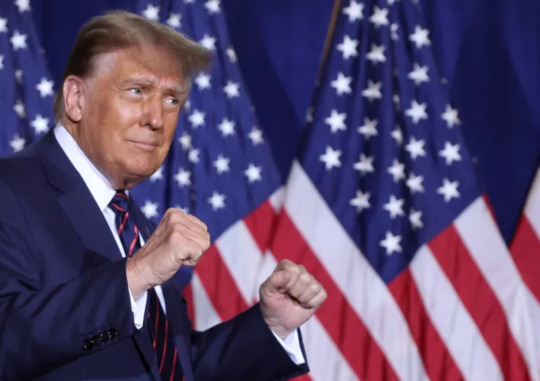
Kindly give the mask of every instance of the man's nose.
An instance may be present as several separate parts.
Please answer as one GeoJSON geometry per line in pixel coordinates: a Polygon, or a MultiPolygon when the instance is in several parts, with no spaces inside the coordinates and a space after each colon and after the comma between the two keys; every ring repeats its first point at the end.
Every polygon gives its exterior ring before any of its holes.
{"type": "Polygon", "coordinates": [[[159,97],[149,97],[144,104],[143,123],[140,123],[155,130],[163,127],[163,100],[159,97]]]}

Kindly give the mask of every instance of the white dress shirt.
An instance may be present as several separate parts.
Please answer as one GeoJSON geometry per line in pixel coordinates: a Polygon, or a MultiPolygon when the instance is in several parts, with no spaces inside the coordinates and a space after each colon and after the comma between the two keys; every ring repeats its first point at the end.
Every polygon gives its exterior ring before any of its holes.
{"type": "MultiPolygon", "coordinates": [[[[103,215],[113,235],[119,249],[125,258],[125,252],[116,228],[115,213],[108,205],[113,198],[116,192],[108,180],[94,165],[83,152],[75,140],[62,124],[58,124],[53,131],[60,146],[82,178],[97,204],[103,215]]],[[[296,330],[284,340],[280,338],[272,331],[278,341],[289,355],[292,361],[298,364],[304,363],[305,361],[301,350],[297,331],[296,330]]],[[[133,297],[130,290],[130,298],[135,327],[140,330],[144,324],[146,302],[147,300],[147,292],[144,292],[142,296],[136,300],[133,297]]],[[[155,290],[165,314],[166,312],[166,306],[162,290],[160,286],[155,286],[155,290]]],[[[140,236],[140,240],[141,246],[144,245],[144,238],[140,236]]]]}

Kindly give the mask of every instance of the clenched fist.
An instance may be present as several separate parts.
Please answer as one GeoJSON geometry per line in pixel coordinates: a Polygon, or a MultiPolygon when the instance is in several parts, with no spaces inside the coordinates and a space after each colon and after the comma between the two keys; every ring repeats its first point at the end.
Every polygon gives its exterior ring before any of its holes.
{"type": "Polygon", "coordinates": [[[210,247],[210,236],[204,223],[195,217],[179,210],[171,207],[165,213],[160,223],[152,235],[141,249],[132,257],[128,260],[126,270],[129,289],[136,300],[145,291],[168,280],[184,265],[193,266],[198,263],[202,254],[210,247]]]}
{"type": "Polygon", "coordinates": [[[283,260],[276,267],[274,271],[271,275],[260,287],[260,307],[264,320],[275,334],[284,339],[291,333],[310,318],[327,297],[327,293],[321,285],[311,274],[307,272],[304,266],[298,265],[288,260],[283,260]]]}

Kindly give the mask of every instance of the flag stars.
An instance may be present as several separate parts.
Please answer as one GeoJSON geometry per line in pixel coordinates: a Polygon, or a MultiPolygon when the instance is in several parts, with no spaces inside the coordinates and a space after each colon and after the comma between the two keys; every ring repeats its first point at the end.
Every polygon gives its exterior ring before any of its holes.
{"type": "Polygon", "coordinates": [[[150,20],[155,21],[159,21],[159,15],[160,7],[149,4],[146,8],[142,13],[144,17],[150,20]]]}
{"type": "Polygon", "coordinates": [[[237,97],[239,97],[239,83],[234,82],[232,81],[228,81],[226,85],[223,89],[229,99],[237,97]]]}
{"type": "Polygon", "coordinates": [[[233,48],[229,47],[226,51],[226,53],[230,62],[233,63],[237,62],[237,57],[235,52],[233,48]]]}
{"type": "Polygon", "coordinates": [[[16,0],[15,3],[16,7],[17,6],[19,13],[21,13],[32,10],[31,9],[30,2],[30,0],[16,0]]]}
{"type": "Polygon", "coordinates": [[[452,145],[448,140],[445,144],[445,145],[444,149],[439,152],[439,156],[443,157],[445,159],[446,165],[450,165],[455,161],[461,161],[461,156],[459,152],[460,146],[459,148],[459,144],[452,145]]]}
{"type": "Polygon", "coordinates": [[[189,150],[192,146],[192,139],[190,135],[186,132],[185,133],[185,130],[179,139],[179,143],[181,144],[183,150],[189,150]]]}
{"type": "Polygon", "coordinates": [[[429,77],[427,73],[428,71],[428,66],[422,66],[418,65],[420,64],[414,63],[414,67],[412,71],[408,73],[408,78],[414,81],[415,85],[417,86],[424,82],[429,82],[429,77]]]}
{"type": "Polygon", "coordinates": [[[443,181],[443,185],[439,188],[437,189],[437,193],[442,195],[444,198],[445,202],[449,202],[451,199],[460,197],[460,194],[458,190],[459,183],[456,179],[456,181],[450,181],[446,178],[444,178],[443,181]]]}
{"type": "Polygon", "coordinates": [[[409,36],[409,40],[413,42],[415,45],[418,50],[424,46],[429,46],[430,44],[429,36],[429,32],[427,29],[423,29],[419,26],[415,26],[415,32],[409,36]]]}
{"type": "Polygon", "coordinates": [[[369,20],[372,24],[373,23],[376,28],[389,24],[388,18],[387,17],[388,13],[388,9],[384,8],[382,9],[376,6],[375,5],[374,10],[374,11],[372,15],[369,20]]]}
{"type": "Polygon", "coordinates": [[[26,116],[25,106],[23,102],[19,99],[18,99],[15,104],[13,108],[14,108],[14,110],[20,118],[25,118],[26,116]]]}
{"type": "Polygon", "coordinates": [[[210,81],[211,77],[209,74],[205,73],[199,73],[195,78],[195,82],[199,89],[200,90],[208,89],[212,86],[211,85],[210,81]]]}
{"type": "Polygon", "coordinates": [[[14,151],[14,152],[18,152],[23,149],[26,143],[25,139],[16,134],[10,142],[10,145],[14,151]]]}
{"type": "Polygon", "coordinates": [[[220,124],[218,128],[221,132],[223,137],[225,137],[236,134],[235,133],[235,123],[232,121],[225,118],[220,124]]]}
{"type": "Polygon", "coordinates": [[[403,216],[404,214],[403,208],[404,200],[405,199],[398,199],[393,195],[391,195],[390,198],[389,202],[383,205],[383,209],[387,210],[389,212],[391,219],[395,219],[398,216],[403,216]]]}
{"type": "Polygon", "coordinates": [[[337,50],[341,52],[343,56],[343,59],[348,59],[352,57],[356,57],[358,55],[357,48],[359,41],[355,39],[351,39],[349,36],[345,35],[344,38],[343,42],[341,44],[337,45],[337,50]]]}
{"type": "Polygon", "coordinates": [[[385,49],[385,45],[378,46],[374,44],[373,43],[370,51],[366,56],[367,59],[372,62],[372,64],[382,63],[386,61],[386,58],[384,54],[385,49]]]}
{"type": "Polygon", "coordinates": [[[192,127],[195,129],[205,124],[205,113],[200,111],[196,109],[190,114],[189,118],[188,118],[191,123],[192,127]]]}
{"type": "Polygon", "coordinates": [[[331,85],[336,91],[339,96],[344,94],[345,93],[350,94],[352,91],[351,87],[352,77],[348,76],[346,76],[342,73],[339,73],[337,78],[333,81],[332,80],[331,85]]]}
{"type": "Polygon", "coordinates": [[[391,133],[391,136],[395,141],[397,145],[400,145],[404,142],[403,135],[402,131],[397,125],[391,133]]]}
{"type": "Polygon", "coordinates": [[[264,142],[262,134],[262,131],[256,127],[253,127],[251,131],[249,132],[248,136],[250,140],[251,140],[253,145],[255,145],[255,146],[263,143],[264,142]]]}
{"type": "Polygon", "coordinates": [[[405,165],[394,159],[392,166],[390,166],[387,170],[387,171],[392,177],[394,182],[405,179],[406,175],[405,174],[405,165]]]}
{"type": "Polygon", "coordinates": [[[382,98],[381,88],[382,86],[382,82],[374,82],[370,80],[368,80],[368,87],[362,91],[362,96],[366,98],[371,102],[376,99],[378,99],[382,98]]]}
{"type": "Polygon", "coordinates": [[[210,0],[205,3],[206,10],[207,9],[209,13],[210,14],[216,14],[220,12],[220,4],[219,0],[210,0]]]}
{"type": "Polygon", "coordinates": [[[338,131],[345,131],[346,129],[345,121],[346,117],[346,113],[338,113],[337,110],[333,109],[330,116],[325,119],[325,123],[329,125],[332,133],[336,133],[338,131]]]}
{"type": "Polygon", "coordinates": [[[343,9],[343,13],[347,15],[349,20],[349,22],[354,22],[358,20],[362,20],[363,18],[363,12],[364,4],[360,3],[358,3],[354,0],[351,0],[348,7],[347,7],[343,9]]]}
{"type": "Polygon", "coordinates": [[[2,55],[0,55],[0,70],[4,69],[4,56],[2,55]]]}
{"type": "Polygon", "coordinates": [[[159,204],[156,202],[152,202],[148,200],[147,200],[144,205],[141,209],[145,216],[149,219],[153,218],[158,216],[158,208],[159,204]]]}
{"type": "Polygon", "coordinates": [[[179,29],[181,26],[181,19],[182,15],[179,13],[171,13],[170,12],[169,17],[166,22],[169,26],[175,29],[179,29]]]}
{"type": "Polygon", "coordinates": [[[412,171],[406,182],[407,187],[410,189],[411,193],[419,193],[424,192],[424,188],[422,183],[423,181],[423,176],[417,175],[415,175],[412,171]]]}
{"type": "Polygon", "coordinates": [[[399,24],[395,23],[392,23],[390,26],[391,38],[393,41],[397,41],[399,40],[399,36],[398,32],[399,28],[399,24]]]}
{"type": "Polygon", "coordinates": [[[362,134],[367,141],[370,137],[378,135],[378,132],[376,128],[378,121],[377,119],[370,120],[369,118],[364,118],[364,123],[362,126],[358,127],[358,133],[362,134]]]}
{"type": "Polygon", "coordinates": [[[54,82],[52,80],[50,81],[45,78],[42,78],[39,84],[36,85],[36,89],[39,91],[41,98],[43,98],[47,96],[52,96],[53,94],[53,86],[54,82]]]}
{"type": "Polygon", "coordinates": [[[191,176],[191,172],[186,170],[185,169],[180,167],[177,174],[174,177],[174,178],[178,184],[178,186],[182,188],[183,187],[191,185],[191,182],[190,178],[191,176]]]}
{"type": "Polygon", "coordinates": [[[16,30],[10,39],[10,41],[12,45],[14,50],[16,51],[20,49],[24,49],[28,47],[26,42],[27,36],[26,34],[22,34],[18,31],[16,30]]]}
{"type": "Polygon", "coordinates": [[[150,181],[153,182],[159,181],[164,179],[163,172],[163,167],[160,167],[157,171],[152,174],[150,178],[150,181]]]}
{"type": "Polygon", "coordinates": [[[248,179],[248,183],[253,183],[257,181],[261,181],[262,178],[261,175],[262,168],[253,164],[250,163],[248,167],[244,172],[244,174],[248,179]]]}
{"type": "Polygon", "coordinates": [[[4,18],[0,17],[0,33],[7,33],[8,30],[7,25],[7,18],[4,18]]]}
{"type": "Polygon", "coordinates": [[[386,232],[386,234],[385,239],[381,240],[380,242],[380,246],[384,248],[386,250],[386,254],[390,256],[391,255],[395,252],[401,252],[402,250],[400,243],[401,239],[401,235],[394,235],[390,232],[386,232]]]}
{"type": "Polygon", "coordinates": [[[21,69],[17,69],[14,74],[16,82],[21,84],[23,81],[23,71],[21,69]]]}
{"type": "Polygon", "coordinates": [[[405,114],[411,118],[413,123],[416,124],[421,120],[429,118],[428,117],[426,112],[427,104],[423,103],[419,104],[416,100],[413,100],[410,108],[405,111],[405,114]]]}
{"type": "Polygon", "coordinates": [[[460,125],[460,120],[458,114],[458,110],[453,108],[449,105],[447,105],[443,114],[441,114],[441,118],[446,122],[448,128],[451,128],[455,126],[453,125],[460,125]]]}
{"type": "Polygon", "coordinates": [[[371,205],[369,201],[370,195],[369,191],[365,193],[358,190],[356,192],[356,196],[352,199],[351,199],[349,203],[350,205],[355,207],[358,213],[362,212],[364,209],[368,209],[371,205]]]}
{"type": "Polygon", "coordinates": [[[48,118],[44,118],[41,114],[37,114],[33,121],[29,124],[34,128],[36,134],[46,133],[49,129],[48,125],[49,121],[49,119],[48,118]]]}
{"type": "Polygon", "coordinates": [[[424,149],[425,141],[421,139],[417,140],[413,137],[411,137],[409,142],[405,147],[406,151],[408,151],[410,155],[413,160],[421,156],[426,156],[426,153],[424,149]]]}
{"type": "Polygon", "coordinates": [[[321,155],[320,156],[320,160],[325,163],[325,166],[326,170],[330,170],[335,167],[340,167],[341,165],[340,157],[342,153],[341,150],[335,150],[331,147],[327,145],[325,154],[321,155]]]}
{"type": "Polygon", "coordinates": [[[221,155],[219,155],[217,159],[213,162],[214,167],[215,167],[218,174],[222,174],[230,171],[230,166],[229,168],[230,163],[230,159],[221,155]]]}
{"type": "Polygon", "coordinates": [[[193,163],[197,163],[201,160],[199,158],[200,152],[200,150],[198,149],[191,149],[188,153],[188,160],[193,163]]]}
{"type": "Polygon", "coordinates": [[[207,34],[205,34],[201,40],[199,42],[203,47],[211,51],[213,51],[216,49],[215,46],[216,40],[215,38],[210,36],[207,34]]]}
{"type": "Polygon", "coordinates": [[[373,156],[365,156],[364,154],[360,154],[359,161],[353,165],[353,169],[357,170],[363,175],[374,172],[374,168],[373,164],[374,158],[373,156]]]}
{"type": "Polygon", "coordinates": [[[413,208],[412,208],[409,215],[409,221],[411,224],[414,230],[422,228],[423,226],[422,218],[423,214],[421,211],[417,211],[413,208]]]}
{"type": "Polygon", "coordinates": [[[208,200],[209,203],[214,211],[225,208],[225,195],[219,193],[215,191],[214,191],[212,195],[208,200]]]}

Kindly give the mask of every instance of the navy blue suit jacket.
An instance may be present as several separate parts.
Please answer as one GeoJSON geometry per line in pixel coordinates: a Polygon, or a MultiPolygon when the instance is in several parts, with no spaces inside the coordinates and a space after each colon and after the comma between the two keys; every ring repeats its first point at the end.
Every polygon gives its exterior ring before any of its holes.
{"type": "MultiPolygon", "coordinates": [[[[102,214],[82,179],[56,141],[51,131],[41,141],[10,158],[0,160],[0,380],[158,380],[158,375],[148,329],[137,330],[134,326],[125,271],[125,263],[102,214]]],[[[292,377],[307,371],[307,365],[296,366],[276,340],[263,320],[258,305],[230,320],[204,332],[194,332],[191,327],[177,274],[162,286],[167,306],[167,314],[175,335],[175,340],[186,381],[221,380],[268,380],[292,377]]],[[[139,211],[134,220],[147,240],[154,227],[139,211]]]]}

